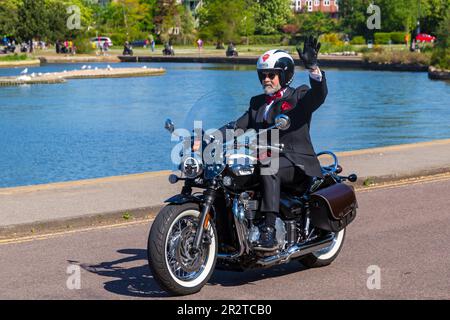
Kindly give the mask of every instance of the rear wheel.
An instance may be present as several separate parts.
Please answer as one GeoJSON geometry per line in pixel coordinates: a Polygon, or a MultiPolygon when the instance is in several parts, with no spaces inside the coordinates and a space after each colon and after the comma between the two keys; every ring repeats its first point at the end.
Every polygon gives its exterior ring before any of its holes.
{"type": "Polygon", "coordinates": [[[148,253],[149,265],[155,279],[163,289],[171,293],[177,295],[186,295],[198,292],[207,282],[210,278],[214,270],[217,256],[217,236],[214,224],[210,221],[206,232],[210,242],[201,242],[200,251],[193,253],[192,248],[197,230],[200,213],[198,204],[189,203],[181,205],[169,205],[162,209],[153,223],[150,232],[148,243],[148,253]]]}
{"type": "Polygon", "coordinates": [[[330,246],[321,250],[314,252],[303,257],[298,260],[307,267],[312,268],[321,267],[329,265],[336,259],[340,252],[342,248],[344,242],[346,230],[344,227],[344,229],[334,234],[334,238],[330,246]]]}

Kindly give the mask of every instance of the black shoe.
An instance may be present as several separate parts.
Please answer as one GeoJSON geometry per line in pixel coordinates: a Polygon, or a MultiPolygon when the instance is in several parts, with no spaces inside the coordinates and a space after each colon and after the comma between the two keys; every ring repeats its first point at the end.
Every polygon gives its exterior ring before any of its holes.
{"type": "Polygon", "coordinates": [[[276,231],[275,228],[271,227],[266,227],[266,226],[261,229],[260,237],[255,249],[263,251],[271,251],[277,249],[276,231]]]}

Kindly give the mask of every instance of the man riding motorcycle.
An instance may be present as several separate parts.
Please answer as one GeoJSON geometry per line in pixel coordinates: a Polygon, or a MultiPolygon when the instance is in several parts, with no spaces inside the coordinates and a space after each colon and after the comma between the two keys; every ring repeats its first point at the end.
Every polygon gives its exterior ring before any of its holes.
{"type": "MultiPolygon", "coordinates": [[[[249,129],[261,130],[273,126],[275,117],[280,114],[287,114],[291,119],[291,126],[288,130],[279,132],[279,142],[284,145],[283,150],[279,157],[278,171],[268,175],[260,175],[263,198],[261,205],[261,211],[265,216],[265,225],[262,229],[257,246],[262,250],[270,251],[277,246],[275,225],[276,219],[279,214],[280,192],[281,184],[299,184],[312,177],[322,177],[321,167],[311,142],[310,133],[310,126],[312,115],[323,103],[327,95],[327,87],[325,73],[318,68],[317,57],[321,45],[311,36],[305,41],[303,50],[296,48],[305,68],[309,70],[311,88],[303,85],[295,89],[289,86],[293,82],[295,65],[293,58],[284,50],[269,50],[258,59],[257,66],[258,77],[263,87],[264,94],[252,97],[250,101],[250,108],[233,125],[233,129],[241,129],[245,131],[249,129]]],[[[194,150],[199,148],[199,142],[194,142],[194,150]]],[[[226,125],[219,130],[225,131],[226,125]]]]}

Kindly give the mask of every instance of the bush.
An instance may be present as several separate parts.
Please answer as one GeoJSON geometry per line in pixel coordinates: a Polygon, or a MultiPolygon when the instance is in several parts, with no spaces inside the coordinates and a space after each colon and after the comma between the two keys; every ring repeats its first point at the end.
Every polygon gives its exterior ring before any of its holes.
{"type": "Polygon", "coordinates": [[[77,38],[74,40],[74,44],[76,48],[76,53],[84,54],[88,54],[94,52],[95,50],[93,47],[91,42],[90,39],[82,38],[77,38]]]}
{"type": "Polygon", "coordinates": [[[366,44],[366,41],[364,37],[362,36],[356,36],[351,40],[351,44],[354,45],[362,45],[366,44]]]}
{"type": "Polygon", "coordinates": [[[110,35],[109,36],[114,46],[122,46],[127,40],[126,34],[124,33],[114,33],[110,35]]]}
{"type": "Polygon", "coordinates": [[[351,45],[346,45],[342,42],[337,44],[327,43],[329,42],[323,42],[320,51],[323,53],[336,53],[345,52],[356,51],[354,47],[351,45]]]}
{"type": "Polygon", "coordinates": [[[404,51],[394,51],[389,50],[379,53],[375,52],[369,53],[364,54],[363,59],[367,62],[394,64],[406,64],[425,65],[429,65],[431,56],[430,54],[425,54],[416,52],[404,51]]]}
{"type": "Polygon", "coordinates": [[[342,45],[343,43],[343,42],[340,38],[339,34],[335,33],[328,33],[330,34],[325,34],[319,37],[319,41],[323,43],[329,43],[333,45],[342,45]]]}
{"type": "MultiPolygon", "coordinates": [[[[248,37],[249,44],[252,45],[269,45],[274,44],[281,45],[283,40],[283,36],[281,35],[253,35],[248,37]]],[[[242,44],[246,44],[247,42],[247,38],[245,37],[241,37],[240,43],[242,44]]]]}
{"type": "Polygon", "coordinates": [[[406,33],[404,32],[399,32],[383,33],[379,32],[381,33],[375,33],[375,44],[389,44],[389,41],[391,41],[391,44],[404,44],[405,42],[405,37],[406,33]]]}
{"type": "Polygon", "coordinates": [[[375,33],[374,37],[375,43],[376,44],[389,44],[390,39],[391,41],[391,37],[390,33],[375,33]]]}
{"type": "Polygon", "coordinates": [[[440,48],[438,48],[434,50],[434,51],[431,58],[431,64],[441,69],[443,69],[450,70],[450,51],[440,48]]]}
{"type": "Polygon", "coordinates": [[[391,39],[393,44],[405,44],[405,39],[406,33],[404,32],[391,32],[390,35],[390,39],[391,39]]]}
{"type": "Polygon", "coordinates": [[[450,70],[450,36],[449,38],[450,30],[450,8],[448,8],[445,17],[441,23],[438,30],[437,37],[438,40],[431,59],[433,66],[443,69],[450,70]]]}
{"type": "Polygon", "coordinates": [[[374,45],[373,48],[370,49],[366,46],[360,49],[359,52],[364,53],[362,54],[369,53],[383,53],[385,50],[382,46],[378,45],[374,45]]]}

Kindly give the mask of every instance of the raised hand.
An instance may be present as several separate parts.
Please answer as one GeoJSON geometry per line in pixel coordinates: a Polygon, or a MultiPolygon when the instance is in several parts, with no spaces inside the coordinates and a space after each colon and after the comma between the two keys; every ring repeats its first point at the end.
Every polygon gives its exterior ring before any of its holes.
{"type": "Polygon", "coordinates": [[[296,48],[300,58],[302,61],[306,69],[313,69],[317,68],[318,63],[317,61],[318,55],[321,45],[321,44],[317,39],[312,36],[309,36],[309,37],[305,39],[303,51],[302,51],[300,45],[296,48]]]}

